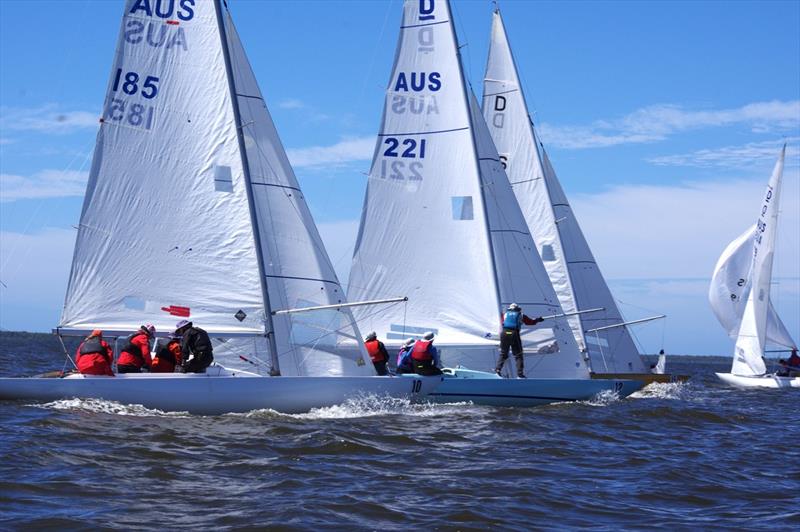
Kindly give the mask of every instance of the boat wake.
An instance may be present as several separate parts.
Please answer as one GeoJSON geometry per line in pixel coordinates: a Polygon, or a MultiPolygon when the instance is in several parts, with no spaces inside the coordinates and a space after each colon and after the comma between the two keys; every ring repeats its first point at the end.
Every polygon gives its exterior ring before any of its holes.
{"type": "Polygon", "coordinates": [[[60,410],[79,411],[113,415],[147,417],[190,417],[189,412],[166,412],[156,409],[150,409],[141,405],[133,404],[122,404],[117,402],[94,398],[86,399],[80,399],[76,398],[72,399],[59,400],[47,403],[29,405],[33,407],[60,410]]]}
{"type": "Polygon", "coordinates": [[[307,420],[342,419],[351,419],[399,415],[417,417],[435,417],[467,412],[464,408],[470,408],[472,403],[460,403],[438,404],[425,402],[417,403],[405,398],[395,398],[383,395],[369,394],[359,394],[338,405],[313,409],[307,413],[293,414],[283,414],[270,409],[255,410],[245,414],[230,414],[248,417],[272,417],[276,416],[307,420]]]}
{"type": "Polygon", "coordinates": [[[655,382],[646,386],[629,397],[636,399],[669,399],[682,400],[687,399],[689,392],[689,384],[677,382],[673,383],[659,383],[655,382]]]}
{"type": "Polygon", "coordinates": [[[621,399],[617,392],[610,390],[603,390],[590,399],[585,401],[580,401],[578,402],[589,406],[602,407],[611,405],[620,401],[621,399]]]}

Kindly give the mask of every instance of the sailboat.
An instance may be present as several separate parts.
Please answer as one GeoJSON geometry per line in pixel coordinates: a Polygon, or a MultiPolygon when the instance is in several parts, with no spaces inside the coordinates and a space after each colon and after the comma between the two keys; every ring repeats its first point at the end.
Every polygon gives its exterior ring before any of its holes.
{"type": "Polygon", "coordinates": [[[405,0],[400,35],[369,177],[348,286],[348,295],[355,300],[406,296],[408,302],[383,309],[354,308],[355,319],[385,339],[386,346],[397,349],[407,338],[421,338],[426,331],[433,332],[443,363],[449,366],[445,380],[429,397],[442,401],[472,401],[481,405],[528,406],[557,401],[586,399],[607,389],[627,396],[642,384],[625,380],[602,382],[590,380],[585,362],[580,355],[500,162],[477,102],[465,83],[449,2],[442,0],[405,0]],[[517,302],[529,316],[551,316],[544,324],[523,333],[528,379],[504,379],[495,374],[501,313],[511,302],[517,302]]]}
{"type": "MultiPolygon", "coordinates": [[[[641,380],[646,383],[685,380],[689,377],[655,373],[646,367],[628,329],[630,325],[665,317],[659,316],[625,322],[597,264],[531,120],[500,11],[496,9],[493,14],[490,46],[483,87],[483,114],[505,170],[545,268],[564,311],[577,344],[589,364],[593,378],[625,378],[641,380]]],[[[666,361],[660,361],[661,369],[666,361]]]]}
{"type": "Polygon", "coordinates": [[[772,305],[770,294],[773,262],[778,221],[780,193],[786,146],[784,145],[761,200],[761,206],[756,223],[728,245],[715,266],[709,291],[709,299],[713,312],[729,335],[736,340],[731,373],[717,373],[718,377],[726,383],[742,387],[800,388],[800,376],[791,377],[768,373],[764,359],[766,345],[771,344],[795,351],[797,346],[772,305]]]}
{"type": "Polygon", "coordinates": [[[269,408],[283,412],[299,412],[340,403],[358,394],[383,394],[399,397],[422,397],[435,388],[442,378],[393,378],[375,376],[371,364],[365,364],[361,336],[280,141],[230,15],[220,1],[168,2],[126,1],[80,222],[65,302],[57,335],[82,336],[101,328],[106,338],[123,337],[146,323],[153,323],[161,337],[173,329],[178,319],[189,319],[216,339],[255,339],[269,346],[268,376],[212,365],[204,374],[122,374],[112,377],[75,374],[62,378],[0,378],[0,399],[54,400],[64,398],[102,398],[161,410],[213,414],[269,408]]]}

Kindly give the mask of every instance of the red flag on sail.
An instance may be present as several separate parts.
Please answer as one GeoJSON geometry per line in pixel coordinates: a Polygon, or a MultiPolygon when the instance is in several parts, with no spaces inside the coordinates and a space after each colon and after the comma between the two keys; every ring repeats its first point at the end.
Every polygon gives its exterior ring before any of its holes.
{"type": "Polygon", "coordinates": [[[191,308],[187,307],[172,305],[168,306],[170,307],[162,307],[161,310],[169,313],[170,315],[182,317],[190,317],[190,309],[191,308]]]}

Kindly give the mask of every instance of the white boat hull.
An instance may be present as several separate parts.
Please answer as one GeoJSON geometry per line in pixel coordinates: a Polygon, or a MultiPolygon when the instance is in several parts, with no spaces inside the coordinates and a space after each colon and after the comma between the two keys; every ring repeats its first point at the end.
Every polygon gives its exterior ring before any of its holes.
{"type": "Polygon", "coordinates": [[[800,377],[785,377],[773,375],[753,376],[744,376],[727,373],[716,373],[717,377],[726,383],[734,386],[748,388],[754,387],[767,388],[800,388],[800,377]]]}
{"type": "Polygon", "coordinates": [[[0,400],[51,401],[72,398],[97,398],[127,404],[135,404],[163,411],[175,411],[209,415],[267,409],[285,413],[301,413],[316,408],[338,405],[351,398],[370,394],[417,400],[423,398],[441,384],[443,378],[412,375],[400,377],[265,377],[246,372],[226,371],[206,374],[124,374],[113,377],[101,376],[75,375],[64,378],[0,378],[0,400]]]}
{"type": "Polygon", "coordinates": [[[526,407],[542,405],[556,402],[588,400],[604,392],[613,392],[622,397],[626,397],[642,388],[644,383],[636,380],[550,379],[529,378],[525,379],[505,379],[491,373],[468,370],[463,368],[447,369],[444,381],[428,396],[429,400],[441,403],[469,401],[475,404],[506,407],[526,407]]]}

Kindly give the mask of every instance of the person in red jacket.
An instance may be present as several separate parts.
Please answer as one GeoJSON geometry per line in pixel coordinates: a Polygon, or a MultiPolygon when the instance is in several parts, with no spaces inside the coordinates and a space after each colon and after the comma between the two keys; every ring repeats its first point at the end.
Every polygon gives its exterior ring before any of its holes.
{"type": "Polygon", "coordinates": [[[176,366],[180,366],[182,360],[180,344],[180,338],[174,337],[170,337],[165,344],[160,342],[152,361],[150,371],[154,373],[171,373],[175,371],[176,366]]]}
{"type": "Polygon", "coordinates": [[[98,330],[94,330],[79,346],[76,351],[76,363],[78,371],[82,374],[91,375],[99,375],[114,376],[111,365],[113,360],[113,350],[109,345],[102,337],[102,331],[98,330]]]}
{"type": "Polygon", "coordinates": [[[778,376],[796,377],[800,375],[800,356],[796,347],[791,350],[791,355],[788,360],[780,359],[779,363],[782,367],[777,373],[778,376]]]}
{"type": "Polygon", "coordinates": [[[141,372],[142,368],[150,369],[152,363],[150,351],[150,341],[155,335],[156,330],[153,325],[150,324],[141,326],[139,330],[127,337],[120,349],[120,353],[117,363],[117,369],[118,373],[136,373],[141,372]]]}
{"type": "Polygon", "coordinates": [[[389,356],[384,344],[378,340],[376,332],[370,332],[365,338],[365,346],[375,369],[377,374],[380,376],[384,376],[388,374],[387,367],[389,356]]]}

